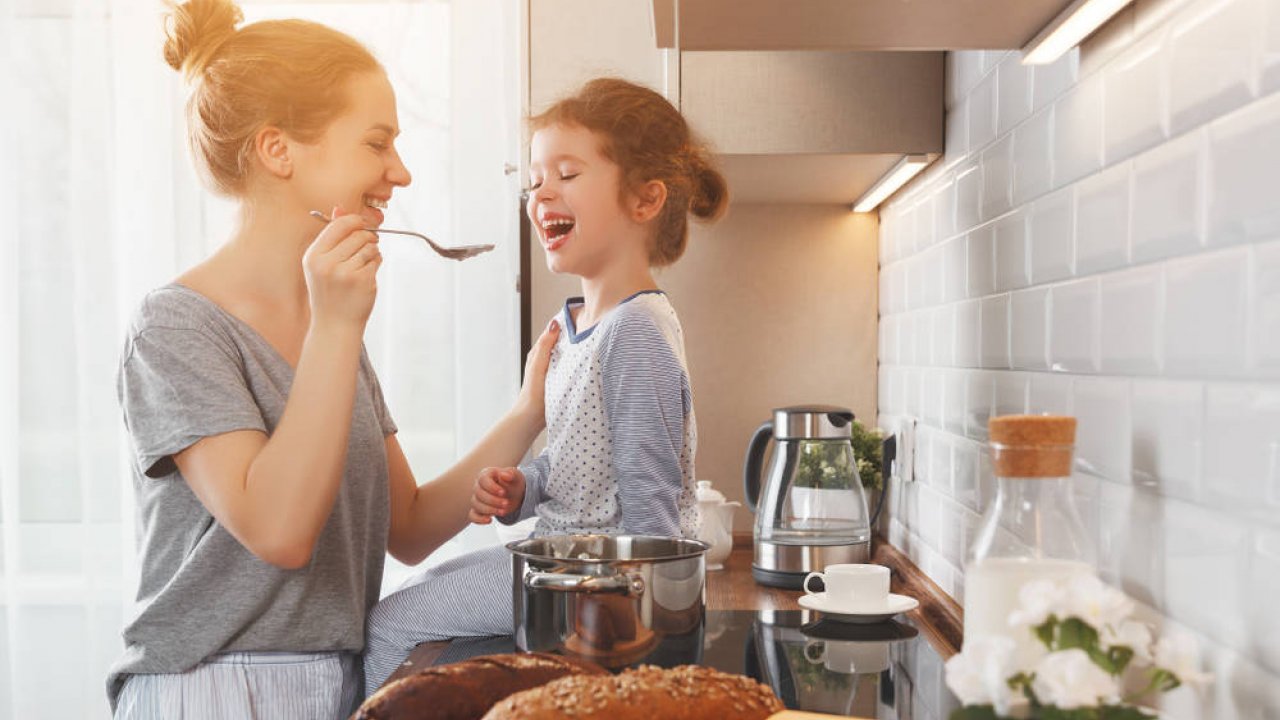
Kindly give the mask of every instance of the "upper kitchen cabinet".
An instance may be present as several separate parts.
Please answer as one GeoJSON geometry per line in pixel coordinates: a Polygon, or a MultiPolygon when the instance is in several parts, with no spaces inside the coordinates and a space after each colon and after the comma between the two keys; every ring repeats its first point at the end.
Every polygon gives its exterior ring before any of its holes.
{"type": "Polygon", "coordinates": [[[736,200],[750,202],[852,202],[906,154],[941,153],[944,142],[944,52],[696,52],[680,52],[680,108],[720,154],[736,200]]]}
{"type": "Polygon", "coordinates": [[[1020,48],[1069,4],[1071,0],[650,0],[657,47],[691,50],[935,50],[1020,48]]]}
{"type": "MultiPolygon", "coordinates": [[[[606,75],[622,77],[660,91],[678,107],[718,153],[736,203],[852,203],[907,154],[935,154],[944,150],[944,52],[770,51],[692,51],[660,48],[653,38],[661,36],[661,18],[651,0],[521,0],[527,19],[526,111],[536,113],[592,77],[606,75]]],[[[740,24],[739,11],[720,7],[723,26],[740,24]]],[[[682,16],[691,0],[681,0],[682,16]]],[[[521,157],[522,176],[527,161],[521,157]]],[[[769,3],[788,7],[791,2],[769,3]]]]}

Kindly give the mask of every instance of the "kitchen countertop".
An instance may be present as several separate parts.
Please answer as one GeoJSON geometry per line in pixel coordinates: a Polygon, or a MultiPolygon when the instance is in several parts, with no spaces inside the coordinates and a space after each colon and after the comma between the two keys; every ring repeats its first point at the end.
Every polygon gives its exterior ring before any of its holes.
{"type": "MultiPolygon", "coordinates": [[[[957,652],[960,644],[961,615],[959,606],[926,576],[899,550],[877,538],[872,561],[889,567],[893,570],[891,592],[909,595],[920,601],[920,607],[905,614],[907,622],[919,630],[934,653],[943,661],[957,652]]],[[[737,536],[735,546],[723,570],[707,571],[707,611],[802,611],[797,600],[804,593],[762,586],[756,583],[751,574],[752,553],[750,536],[737,536]]],[[[390,682],[435,663],[450,646],[450,641],[422,643],[389,678],[390,682]]]]}

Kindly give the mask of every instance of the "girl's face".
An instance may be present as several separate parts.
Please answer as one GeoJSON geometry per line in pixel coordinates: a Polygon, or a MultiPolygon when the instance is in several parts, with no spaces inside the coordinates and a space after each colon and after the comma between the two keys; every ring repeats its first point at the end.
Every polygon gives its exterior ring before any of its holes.
{"type": "Polygon", "coordinates": [[[394,188],[408,185],[411,178],[394,145],[398,130],[395,96],[388,79],[381,71],[353,76],[347,83],[348,110],[333,121],[316,144],[299,146],[295,159],[301,199],[308,209],[317,209],[328,214],[336,204],[346,214],[358,212],[364,217],[366,227],[378,227],[383,221],[382,208],[386,207],[394,188]]]}
{"type": "Polygon", "coordinates": [[[601,153],[602,139],[595,133],[579,126],[553,125],[536,131],[531,142],[530,187],[527,214],[546,253],[548,268],[553,272],[568,273],[588,278],[598,276],[603,268],[618,254],[636,250],[631,239],[637,236],[636,226],[629,218],[620,199],[621,170],[601,153]]]}

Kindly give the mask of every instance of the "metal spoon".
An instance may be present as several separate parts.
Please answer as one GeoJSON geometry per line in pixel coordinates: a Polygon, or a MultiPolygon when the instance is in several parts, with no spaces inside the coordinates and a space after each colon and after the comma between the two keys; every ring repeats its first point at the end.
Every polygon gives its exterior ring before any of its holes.
{"type": "MultiPolygon", "coordinates": [[[[439,245],[423,234],[411,231],[380,228],[367,228],[371,231],[379,234],[386,233],[404,235],[417,237],[425,241],[437,254],[448,259],[463,260],[492,250],[496,247],[492,244],[470,245],[448,248],[439,245]]],[[[331,221],[329,217],[317,210],[311,210],[310,215],[327,223],[331,221]]]]}

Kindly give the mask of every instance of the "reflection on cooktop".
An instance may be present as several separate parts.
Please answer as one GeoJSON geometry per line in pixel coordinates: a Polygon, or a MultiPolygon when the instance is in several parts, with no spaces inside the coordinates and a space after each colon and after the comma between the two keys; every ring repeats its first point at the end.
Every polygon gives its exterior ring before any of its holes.
{"type": "MultiPolygon", "coordinates": [[[[770,686],[788,708],[887,720],[945,720],[958,703],[943,683],[943,660],[914,626],[902,620],[861,626],[819,619],[808,611],[707,611],[701,664],[725,671],[745,674],[770,686]]],[[[478,655],[516,651],[511,636],[454,640],[435,664],[454,662],[478,655]]]]}

